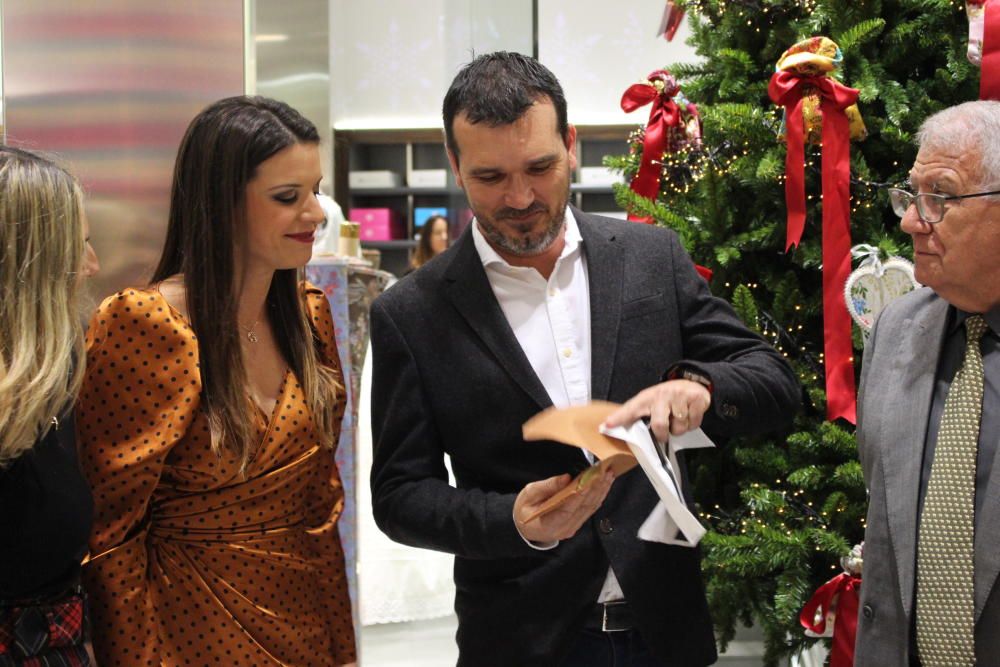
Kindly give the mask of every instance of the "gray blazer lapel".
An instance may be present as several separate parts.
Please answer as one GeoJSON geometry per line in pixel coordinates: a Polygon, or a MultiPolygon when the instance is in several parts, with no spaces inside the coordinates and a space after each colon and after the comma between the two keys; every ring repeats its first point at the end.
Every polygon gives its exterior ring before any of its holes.
{"type": "Polygon", "coordinates": [[[880,435],[888,510],[888,522],[897,561],[903,610],[910,616],[913,597],[916,561],[917,506],[923,453],[935,376],[944,334],[948,304],[939,298],[919,308],[912,318],[903,322],[900,339],[896,347],[900,352],[893,365],[891,381],[882,385],[894,389],[885,399],[880,435]]]}
{"type": "Polygon", "coordinates": [[[573,213],[577,221],[583,241],[583,247],[587,262],[591,318],[591,399],[607,400],[610,394],[610,384],[618,337],[622,299],[624,268],[624,250],[615,240],[614,235],[601,228],[587,214],[573,208],[573,213]]]}
{"type": "Polygon", "coordinates": [[[1000,456],[995,456],[988,484],[984,492],[986,494],[981,513],[975,520],[976,531],[974,565],[975,569],[975,620],[978,622],[986,604],[987,600],[1000,572],[1000,535],[997,530],[1000,525],[1000,456]]]}
{"type": "Polygon", "coordinates": [[[528,361],[492,291],[480,258],[475,248],[470,228],[458,240],[459,247],[451,263],[445,270],[446,294],[461,315],[480,338],[498,362],[524,391],[543,408],[552,405],[550,397],[528,361]]]}

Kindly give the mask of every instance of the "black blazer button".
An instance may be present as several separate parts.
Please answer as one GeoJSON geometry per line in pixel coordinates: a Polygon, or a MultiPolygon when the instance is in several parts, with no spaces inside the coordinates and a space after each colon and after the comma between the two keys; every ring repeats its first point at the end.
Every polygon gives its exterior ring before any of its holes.
{"type": "Polygon", "coordinates": [[[721,411],[724,417],[732,419],[736,418],[739,414],[739,409],[735,405],[728,403],[723,403],[721,407],[721,411]]]}
{"type": "Polygon", "coordinates": [[[869,605],[864,605],[863,610],[863,617],[870,620],[874,618],[875,614],[874,609],[869,605]]]}
{"type": "Polygon", "coordinates": [[[599,522],[599,528],[600,532],[606,535],[613,533],[613,528],[611,520],[608,518],[602,518],[599,522]]]}

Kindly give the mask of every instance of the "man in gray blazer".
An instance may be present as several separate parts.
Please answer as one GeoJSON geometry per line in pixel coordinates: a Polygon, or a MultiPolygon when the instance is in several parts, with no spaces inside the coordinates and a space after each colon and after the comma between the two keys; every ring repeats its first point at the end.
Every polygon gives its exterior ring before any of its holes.
{"type": "Polygon", "coordinates": [[[864,565],[855,664],[860,667],[1000,665],[1000,455],[1000,348],[1000,102],[976,101],[949,108],[928,118],[918,136],[920,150],[909,177],[912,191],[890,190],[890,198],[903,230],[913,237],[916,278],[925,286],[890,304],[877,319],[865,351],[859,402],[858,444],[870,497],[864,551],[864,565]]]}
{"type": "Polygon", "coordinates": [[[396,541],[455,554],[459,665],[472,667],[697,666],[715,662],[716,649],[702,584],[698,549],[639,540],[637,534],[659,498],[638,467],[616,480],[601,478],[557,511],[531,522],[526,517],[589,463],[578,449],[551,442],[524,442],[520,425],[546,407],[584,404],[594,398],[627,403],[613,419],[630,423],[647,414],[658,437],[702,426],[714,437],[752,433],[789,424],[801,396],[791,369],[774,349],[744,327],[725,301],[713,297],[672,231],[593,216],[567,206],[571,173],[575,165],[575,129],[567,122],[565,98],[556,78],[535,60],[518,54],[496,53],[479,57],[458,74],[443,102],[447,149],[456,181],[464,190],[476,218],[455,245],[383,294],[372,307],[374,457],[372,471],[373,514],[379,526],[396,541]],[[458,488],[449,486],[443,457],[450,456],[458,488]]]}

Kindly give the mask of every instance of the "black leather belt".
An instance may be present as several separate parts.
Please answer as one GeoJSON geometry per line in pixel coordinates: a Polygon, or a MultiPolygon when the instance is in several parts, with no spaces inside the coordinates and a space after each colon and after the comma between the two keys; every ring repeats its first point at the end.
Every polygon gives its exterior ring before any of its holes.
{"type": "Polygon", "coordinates": [[[617,632],[631,630],[635,626],[631,609],[625,600],[595,604],[588,616],[585,625],[587,629],[609,632],[617,632]]]}

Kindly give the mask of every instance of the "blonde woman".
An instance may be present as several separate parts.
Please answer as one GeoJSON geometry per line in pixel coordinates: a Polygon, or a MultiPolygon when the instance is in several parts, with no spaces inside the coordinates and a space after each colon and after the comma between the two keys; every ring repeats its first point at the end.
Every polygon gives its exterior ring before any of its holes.
{"type": "Polygon", "coordinates": [[[31,665],[91,665],[85,648],[86,606],[79,584],[81,561],[86,554],[92,507],[91,496],[77,463],[72,406],[83,377],[83,331],[76,302],[80,279],[98,272],[97,258],[89,244],[80,188],[72,176],[50,161],[26,151],[0,145],[0,666],[31,665]]]}
{"type": "Polygon", "coordinates": [[[300,269],[309,261],[316,228],[325,217],[315,196],[322,175],[317,128],[288,105],[260,97],[233,97],[211,104],[192,121],[178,151],[165,247],[151,285],[127,289],[105,300],[88,329],[88,368],[78,412],[83,468],[94,489],[95,517],[84,578],[93,601],[95,653],[108,665],[226,665],[331,667],[355,663],[352,617],[337,523],[344,497],[333,455],[345,403],[331,314],[324,293],[300,281],[300,269]]]}

